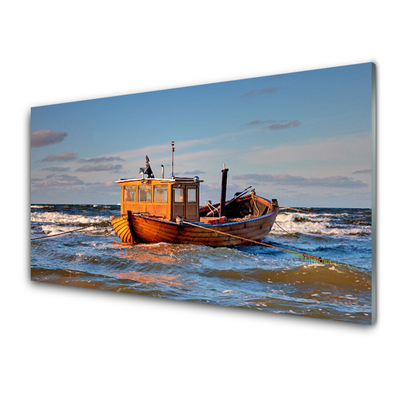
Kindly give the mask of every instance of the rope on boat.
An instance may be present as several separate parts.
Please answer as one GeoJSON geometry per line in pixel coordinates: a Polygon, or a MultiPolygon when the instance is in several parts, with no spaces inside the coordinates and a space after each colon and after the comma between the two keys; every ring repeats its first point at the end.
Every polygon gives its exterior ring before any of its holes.
{"type": "Polygon", "coordinates": [[[272,248],[283,251],[289,252],[293,254],[301,256],[301,258],[319,262],[323,264],[335,264],[354,268],[354,266],[349,264],[344,263],[327,259],[291,250],[269,244],[235,235],[220,231],[210,228],[191,223],[186,221],[183,221],[184,224],[199,228],[217,233],[223,235],[233,237],[233,238],[242,240],[253,243],[259,245],[272,248]]]}
{"type": "Polygon", "coordinates": [[[279,224],[275,221],[275,224],[281,229],[285,232],[290,235],[290,233],[286,230],[279,224]]]}
{"type": "Polygon", "coordinates": [[[103,222],[95,223],[85,227],[83,227],[69,231],[51,235],[49,235],[41,237],[31,238],[31,241],[38,240],[40,240],[50,238],[52,237],[64,235],[72,233],[86,229],[90,228],[97,225],[104,224],[104,222],[108,222],[106,221],[101,221],[103,222]]]}

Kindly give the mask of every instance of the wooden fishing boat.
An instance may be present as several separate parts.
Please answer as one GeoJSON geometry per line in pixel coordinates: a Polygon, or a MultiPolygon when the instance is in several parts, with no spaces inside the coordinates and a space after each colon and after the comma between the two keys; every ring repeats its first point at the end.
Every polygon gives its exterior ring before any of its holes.
{"type": "Polygon", "coordinates": [[[146,170],[141,168],[142,177],[137,179],[121,179],[115,183],[121,185],[121,215],[117,217],[113,216],[111,221],[115,231],[122,241],[126,243],[157,243],[162,242],[171,243],[203,245],[215,247],[253,244],[262,240],[271,230],[279,210],[278,204],[276,200],[271,201],[256,195],[254,190],[249,192],[250,187],[237,194],[229,201],[225,201],[228,169],[222,169],[221,201],[217,204],[206,203],[204,207],[199,207],[199,196],[201,180],[197,177],[189,178],[172,177],[171,179],[155,179],[146,157],[146,170]],[[148,176],[144,177],[145,172],[148,176]]]}

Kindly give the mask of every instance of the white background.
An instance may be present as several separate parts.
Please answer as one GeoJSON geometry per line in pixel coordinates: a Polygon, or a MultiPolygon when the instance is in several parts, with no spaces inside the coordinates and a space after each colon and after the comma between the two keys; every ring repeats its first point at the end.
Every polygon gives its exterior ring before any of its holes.
{"type": "Polygon", "coordinates": [[[337,1],[331,3],[316,1],[219,1],[188,2],[184,1],[113,2],[93,1],[49,2],[5,2],[1,8],[1,153],[3,225],[1,229],[1,312],[0,397],[6,399],[111,399],[115,398],[176,399],[228,399],[291,398],[356,399],[396,398],[398,394],[399,326],[398,308],[399,284],[397,194],[399,147],[399,98],[398,15],[393,2],[337,1]],[[378,87],[378,203],[378,318],[375,326],[369,327],[345,323],[207,306],[30,282],[29,223],[29,133],[30,107],[93,98],[366,62],[377,63],[378,87]]]}

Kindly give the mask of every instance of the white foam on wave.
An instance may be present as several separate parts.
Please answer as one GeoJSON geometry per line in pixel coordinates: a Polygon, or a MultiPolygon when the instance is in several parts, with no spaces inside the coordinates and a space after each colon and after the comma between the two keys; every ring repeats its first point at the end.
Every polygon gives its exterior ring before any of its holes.
{"type": "Polygon", "coordinates": [[[281,235],[298,233],[302,234],[317,235],[342,236],[357,235],[367,235],[371,234],[371,226],[353,226],[346,224],[337,223],[337,217],[348,216],[343,213],[339,214],[332,214],[332,218],[328,215],[322,215],[307,213],[283,213],[277,215],[276,222],[271,230],[271,234],[281,235]],[[335,224],[333,224],[333,218],[335,218],[335,224]],[[284,231],[278,226],[280,225],[285,231],[284,231]]]}
{"type": "Polygon", "coordinates": [[[71,227],[63,227],[55,225],[42,225],[41,228],[43,232],[44,233],[48,236],[56,235],[58,234],[65,233],[71,230],[71,227]]]}
{"type": "MultiPolygon", "coordinates": [[[[85,229],[82,229],[70,226],[66,226],[51,224],[47,224],[49,225],[41,225],[40,228],[45,235],[50,237],[50,236],[72,232],[76,232],[83,235],[87,234],[92,235],[90,234],[95,234],[98,232],[98,228],[95,226],[82,227],[85,229]]],[[[102,232],[102,235],[104,235],[104,232],[102,232]]]]}
{"type": "Polygon", "coordinates": [[[135,245],[135,247],[140,248],[150,249],[153,248],[161,248],[167,246],[167,247],[171,247],[174,246],[170,243],[164,242],[160,242],[156,243],[142,243],[135,245]]]}
{"type": "Polygon", "coordinates": [[[45,213],[35,212],[31,212],[31,222],[45,223],[58,224],[67,224],[71,225],[88,224],[97,223],[107,221],[109,221],[109,217],[95,216],[88,217],[80,215],[74,215],[56,212],[49,212],[45,213]]]}

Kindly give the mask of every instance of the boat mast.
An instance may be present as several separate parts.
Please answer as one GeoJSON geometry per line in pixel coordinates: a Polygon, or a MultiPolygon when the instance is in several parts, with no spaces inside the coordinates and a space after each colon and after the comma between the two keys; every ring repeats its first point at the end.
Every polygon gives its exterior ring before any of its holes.
{"type": "Polygon", "coordinates": [[[227,185],[227,176],[229,169],[227,169],[225,168],[225,164],[223,164],[222,176],[221,191],[221,197],[220,204],[219,217],[220,217],[224,216],[225,212],[226,193],[227,185]]]}

